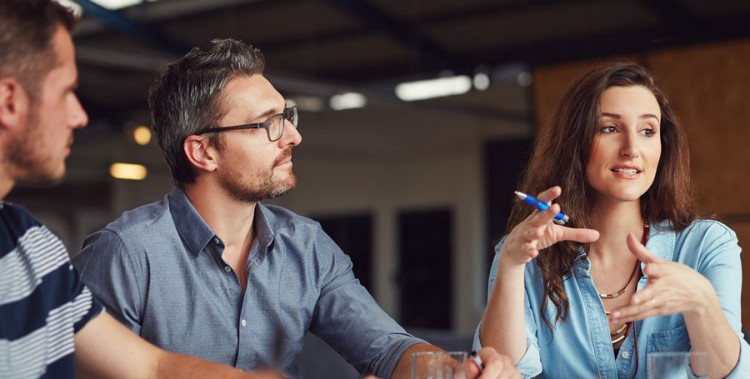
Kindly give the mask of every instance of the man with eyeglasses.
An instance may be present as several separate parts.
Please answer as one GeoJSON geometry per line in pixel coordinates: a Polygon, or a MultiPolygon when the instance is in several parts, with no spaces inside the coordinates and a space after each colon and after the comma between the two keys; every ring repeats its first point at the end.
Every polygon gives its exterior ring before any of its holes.
{"type": "MultiPolygon", "coordinates": [[[[296,107],[286,107],[284,99],[262,74],[265,62],[260,51],[237,40],[214,40],[207,49],[195,48],[184,57],[164,68],[149,92],[153,128],[176,185],[163,201],[136,208],[86,239],[82,252],[73,259],[77,270],[104,304],[121,322],[150,341],[168,350],[191,354],[247,370],[272,364],[294,378],[300,375],[297,362],[307,330],[322,338],[363,374],[408,378],[412,352],[438,349],[408,334],[379,307],[352,273],[352,262],[314,221],[277,206],[260,203],[294,189],[296,183],[292,160],[292,149],[301,143],[296,107]]],[[[483,379],[515,372],[508,361],[489,348],[479,352],[487,365],[483,379]]],[[[480,377],[479,368],[472,363],[466,368],[470,378],[480,377]]]]}
{"type": "Polygon", "coordinates": [[[17,184],[47,185],[59,182],[65,174],[65,162],[73,142],[73,132],[86,126],[88,118],[75,93],[78,75],[71,32],[78,21],[70,10],[53,0],[1,0],[0,5],[0,378],[74,378],[82,374],[110,378],[281,378],[274,372],[248,374],[234,368],[164,351],[148,343],[125,328],[107,313],[74,271],[63,243],[24,208],[5,199],[17,184]]]}

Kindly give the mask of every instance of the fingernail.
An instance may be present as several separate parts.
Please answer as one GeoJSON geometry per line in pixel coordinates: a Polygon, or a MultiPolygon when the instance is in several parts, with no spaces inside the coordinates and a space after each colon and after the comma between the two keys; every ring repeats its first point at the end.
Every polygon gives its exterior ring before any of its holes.
{"type": "Polygon", "coordinates": [[[639,304],[640,303],[640,299],[637,297],[633,297],[633,301],[635,305],[639,304]]]}

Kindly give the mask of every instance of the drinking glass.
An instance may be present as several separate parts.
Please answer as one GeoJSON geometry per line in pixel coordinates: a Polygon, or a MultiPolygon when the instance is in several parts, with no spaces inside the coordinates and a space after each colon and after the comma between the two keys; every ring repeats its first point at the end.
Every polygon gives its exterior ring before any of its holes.
{"type": "Polygon", "coordinates": [[[411,379],[465,379],[465,374],[463,365],[467,357],[467,352],[417,352],[412,354],[411,379]]]}
{"type": "Polygon", "coordinates": [[[707,356],[705,352],[656,352],[648,354],[648,379],[677,379],[708,378],[707,356]]]}

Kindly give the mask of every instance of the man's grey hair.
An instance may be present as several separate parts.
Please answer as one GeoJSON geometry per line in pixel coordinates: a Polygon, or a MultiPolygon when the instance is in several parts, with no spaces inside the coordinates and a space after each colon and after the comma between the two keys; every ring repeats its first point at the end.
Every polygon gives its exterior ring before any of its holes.
{"type": "MultiPolygon", "coordinates": [[[[183,187],[195,181],[195,173],[184,152],[183,145],[186,138],[204,128],[220,126],[218,123],[228,110],[224,108],[220,96],[227,83],[235,77],[262,74],[264,69],[264,58],[261,51],[243,42],[232,39],[214,39],[207,48],[194,48],[182,58],[168,65],[162,70],[149,90],[148,100],[152,118],[152,127],[158,143],[170,168],[173,179],[178,186],[183,187]]],[[[209,141],[220,148],[221,140],[221,133],[208,133],[209,141]]]]}

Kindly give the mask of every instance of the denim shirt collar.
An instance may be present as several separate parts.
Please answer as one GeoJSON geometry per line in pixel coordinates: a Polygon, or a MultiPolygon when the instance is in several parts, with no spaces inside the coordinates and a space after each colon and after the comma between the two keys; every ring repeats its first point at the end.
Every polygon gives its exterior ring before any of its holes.
{"type": "MultiPolygon", "coordinates": [[[[184,190],[178,187],[174,187],[167,197],[169,208],[171,214],[178,232],[190,251],[196,253],[201,251],[214,239],[220,239],[216,234],[206,223],[191,203],[184,190]]],[[[275,217],[269,209],[264,205],[258,202],[255,209],[254,224],[256,235],[256,240],[262,247],[267,248],[273,243],[275,236],[273,225],[275,224],[275,217]]]]}
{"type": "MultiPolygon", "coordinates": [[[[676,234],[672,232],[671,221],[664,220],[650,224],[649,236],[645,247],[654,255],[661,259],[670,261],[674,261],[676,238],[676,234]]],[[[581,270],[581,272],[589,272],[591,263],[582,247],[579,247],[579,255],[575,264],[576,270],[581,270]]],[[[641,269],[644,280],[647,276],[643,270],[645,267],[645,263],[641,262],[641,269]]],[[[564,276],[564,280],[568,278],[571,274],[569,273],[564,276]]]]}

